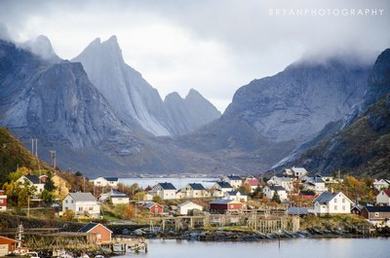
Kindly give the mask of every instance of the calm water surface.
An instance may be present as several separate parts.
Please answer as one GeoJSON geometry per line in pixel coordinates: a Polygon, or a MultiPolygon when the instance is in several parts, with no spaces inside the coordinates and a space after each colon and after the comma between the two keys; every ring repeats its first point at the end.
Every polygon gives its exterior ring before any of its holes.
{"type": "Polygon", "coordinates": [[[168,177],[152,177],[148,178],[119,178],[119,182],[127,185],[131,185],[135,183],[139,185],[144,188],[148,186],[152,187],[158,183],[165,182],[169,182],[171,183],[178,189],[183,187],[189,183],[201,183],[206,187],[210,187],[219,179],[217,178],[208,177],[196,178],[188,178],[168,177]]]}
{"type": "Polygon", "coordinates": [[[146,254],[132,254],[124,257],[167,258],[252,258],[258,257],[277,258],[281,257],[292,258],[384,258],[390,258],[390,239],[381,238],[371,239],[306,239],[284,240],[280,241],[280,250],[278,241],[249,242],[245,243],[219,242],[197,242],[170,240],[149,240],[149,252],[146,254]]]}

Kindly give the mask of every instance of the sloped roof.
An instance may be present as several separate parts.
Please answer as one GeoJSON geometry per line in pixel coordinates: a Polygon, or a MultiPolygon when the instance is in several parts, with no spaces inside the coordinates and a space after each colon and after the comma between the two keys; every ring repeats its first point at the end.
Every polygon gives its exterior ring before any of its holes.
{"type": "Polygon", "coordinates": [[[306,169],[302,167],[292,167],[291,170],[295,172],[302,173],[308,173],[306,169]]]}
{"type": "Polygon", "coordinates": [[[211,201],[210,204],[227,204],[232,202],[236,202],[236,201],[228,199],[218,199],[211,201]]]}
{"type": "Polygon", "coordinates": [[[106,181],[117,182],[119,179],[117,177],[104,177],[104,179],[108,180],[106,181]]]}
{"type": "Polygon", "coordinates": [[[390,212],[390,206],[365,206],[366,209],[370,212],[390,212]]]}
{"type": "Polygon", "coordinates": [[[288,210],[288,214],[291,215],[304,215],[308,214],[308,208],[304,207],[289,207],[288,210]]]}
{"type": "Polygon", "coordinates": [[[283,186],[277,185],[272,185],[274,186],[270,186],[270,189],[274,191],[286,191],[286,190],[283,186]]]}
{"type": "Polygon", "coordinates": [[[113,189],[111,189],[110,196],[113,197],[127,197],[127,196],[126,194],[113,189]]]}
{"type": "Polygon", "coordinates": [[[177,205],[180,207],[181,207],[191,204],[191,205],[195,205],[201,207],[202,207],[202,206],[196,203],[190,201],[186,201],[177,205]]]}
{"type": "Polygon", "coordinates": [[[40,180],[38,176],[34,175],[26,175],[25,177],[34,184],[39,184],[40,182],[40,180]]]}
{"type": "Polygon", "coordinates": [[[82,227],[79,231],[80,232],[87,233],[94,228],[99,225],[103,226],[106,229],[112,233],[112,231],[105,226],[103,224],[90,222],[90,223],[87,224],[82,227]]]}
{"type": "Polygon", "coordinates": [[[242,180],[242,178],[240,176],[236,175],[230,175],[226,177],[230,180],[242,180]]]}
{"type": "Polygon", "coordinates": [[[75,193],[69,193],[69,194],[72,198],[73,200],[78,201],[96,201],[96,198],[89,192],[77,192],[75,193]]]}
{"type": "Polygon", "coordinates": [[[232,187],[228,182],[222,181],[218,181],[217,184],[222,188],[232,188],[232,187]]]}
{"type": "Polygon", "coordinates": [[[387,190],[383,190],[385,194],[389,197],[390,197],[390,189],[385,189],[387,190]]]}
{"type": "Polygon", "coordinates": [[[321,204],[326,204],[334,198],[338,193],[334,193],[326,191],[326,192],[321,193],[314,201],[315,202],[319,202],[321,204]]]}
{"type": "Polygon", "coordinates": [[[172,183],[164,182],[165,183],[161,183],[157,184],[160,185],[162,189],[167,190],[176,190],[176,189],[172,183]]]}
{"type": "Polygon", "coordinates": [[[189,186],[194,190],[206,190],[202,184],[198,183],[190,183],[189,186]]]}

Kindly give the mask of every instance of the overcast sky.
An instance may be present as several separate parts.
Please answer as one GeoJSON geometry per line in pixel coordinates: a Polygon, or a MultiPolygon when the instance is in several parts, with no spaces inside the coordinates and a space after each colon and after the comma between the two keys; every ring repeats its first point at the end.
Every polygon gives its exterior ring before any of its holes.
{"type": "Polygon", "coordinates": [[[191,87],[199,91],[222,111],[230,102],[235,91],[252,80],[276,73],[284,68],[290,63],[306,55],[319,55],[326,56],[335,53],[353,52],[366,57],[372,57],[390,45],[390,5],[388,0],[334,0],[320,1],[312,0],[302,1],[284,0],[261,1],[241,0],[198,0],[190,1],[180,0],[131,1],[127,0],[101,1],[8,1],[0,0],[0,23],[4,25],[15,40],[23,41],[41,34],[49,37],[58,55],[66,60],[74,57],[96,37],[104,39],[116,34],[125,59],[128,64],[142,73],[145,79],[158,89],[162,97],[175,90],[184,97],[191,87]],[[297,15],[297,10],[310,9],[311,13],[297,15]],[[370,13],[358,14],[359,9],[369,9],[370,13]]]}

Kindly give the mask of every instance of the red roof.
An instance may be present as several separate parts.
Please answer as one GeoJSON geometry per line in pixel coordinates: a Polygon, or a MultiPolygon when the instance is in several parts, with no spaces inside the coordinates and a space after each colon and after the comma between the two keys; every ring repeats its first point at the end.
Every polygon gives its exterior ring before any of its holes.
{"type": "Polygon", "coordinates": [[[251,186],[257,186],[259,182],[258,181],[256,178],[249,178],[251,179],[246,179],[246,181],[245,182],[251,186]]]}
{"type": "Polygon", "coordinates": [[[386,195],[390,197],[390,189],[385,189],[387,190],[382,190],[384,191],[386,195]]]}

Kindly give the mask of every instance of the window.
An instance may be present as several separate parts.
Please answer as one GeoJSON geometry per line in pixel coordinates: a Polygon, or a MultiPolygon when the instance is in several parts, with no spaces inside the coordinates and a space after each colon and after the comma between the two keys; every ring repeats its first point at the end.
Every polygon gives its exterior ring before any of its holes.
{"type": "Polygon", "coordinates": [[[343,205],[342,207],[342,211],[343,209],[345,212],[346,208],[345,210],[345,205],[343,205]]]}
{"type": "Polygon", "coordinates": [[[82,211],[83,210],[82,207],[78,207],[80,208],[77,210],[82,211]]]}
{"type": "Polygon", "coordinates": [[[379,217],[379,212],[375,212],[374,216],[377,217],[379,217]]]}
{"type": "Polygon", "coordinates": [[[334,207],[334,210],[337,210],[338,208],[336,204],[334,207]]]}
{"type": "Polygon", "coordinates": [[[342,203],[345,203],[345,198],[343,198],[342,201],[342,203]]]}

